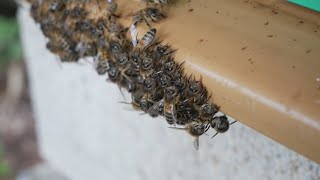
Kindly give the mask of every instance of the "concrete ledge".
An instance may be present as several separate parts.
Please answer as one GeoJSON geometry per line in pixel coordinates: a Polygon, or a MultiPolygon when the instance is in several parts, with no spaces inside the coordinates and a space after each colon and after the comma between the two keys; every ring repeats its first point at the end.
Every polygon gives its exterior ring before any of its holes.
{"type": "MultiPolygon", "coordinates": [[[[104,77],[98,76],[90,64],[84,61],[77,63],[69,63],[60,64],[55,56],[45,49],[45,40],[39,28],[28,15],[28,9],[20,9],[19,18],[21,25],[24,50],[29,72],[30,83],[41,152],[44,158],[50,162],[57,170],[62,172],[72,179],[76,180],[135,179],[191,179],[300,179],[318,179],[320,175],[320,166],[240,123],[233,125],[228,133],[218,136],[212,140],[208,137],[202,136],[200,140],[200,151],[195,151],[192,144],[192,138],[186,133],[169,129],[163,118],[151,118],[136,111],[129,106],[117,102],[124,101],[116,85],[106,82],[104,77]]],[[[127,93],[125,93],[126,99],[130,99],[127,93]]]]}

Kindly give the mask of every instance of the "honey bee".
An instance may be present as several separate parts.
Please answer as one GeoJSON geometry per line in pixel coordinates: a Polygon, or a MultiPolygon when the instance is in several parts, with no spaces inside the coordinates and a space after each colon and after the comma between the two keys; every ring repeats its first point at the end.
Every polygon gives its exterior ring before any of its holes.
{"type": "Polygon", "coordinates": [[[163,115],[164,105],[164,99],[160,99],[162,100],[157,101],[148,109],[147,113],[152,117],[156,117],[160,115],[163,115]]]}
{"type": "Polygon", "coordinates": [[[123,52],[123,49],[120,42],[119,41],[111,40],[110,42],[109,40],[108,47],[108,51],[111,55],[115,55],[120,54],[123,52]]]}
{"type": "Polygon", "coordinates": [[[65,5],[63,1],[61,0],[52,0],[50,1],[49,2],[49,6],[48,10],[51,12],[57,12],[61,11],[60,12],[64,10],[65,9],[65,5]]]}
{"type": "Polygon", "coordinates": [[[114,82],[119,83],[119,82],[121,78],[121,74],[119,70],[118,69],[115,64],[111,63],[109,63],[109,67],[107,71],[108,75],[110,81],[114,82]]]}
{"type": "Polygon", "coordinates": [[[208,121],[208,119],[212,117],[219,111],[219,107],[214,104],[204,104],[200,107],[199,112],[199,118],[204,122],[208,121]]]}
{"type": "Polygon", "coordinates": [[[146,8],[137,12],[133,17],[133,25],[136,26],[140,23],[143,22],[147,24],[147,26],[151,28],[150,23],[149,25],[148,20],[151,20],[153,22],[157,22],[167,17],[158,9],[156,8],[146,8]]]}
{"type": "Polygon", "coordinates": [[[125,38],[125,33],[130,29],[128,28],[124,28],[116,21],[115,17],[111,16],[113,17],[109,17],[109,18],[106,22],[104,26],[108,31],[109,33],[109,38],[111,39],[115,39],[124,40],[125,38]]]}
{"type": "Polygon", "coordinates": [[[162,71],[166,74],[172,77],[173,78],[177,78],[175,77],[176,75],[180,76],[182,72],[181,69],[182,65],[186,62],[183,62],[179,65],[175,62],[173,58],[169,58],[164,62],[163,63],[163,67],[162,71]]]}
{"type": "Polygon", "coordinates": [[[35,22],[39,23],[41,21],[40,10],[40,3],[37,1],[36,1],[32,3],[31,6],[30,10],[30,14],[33,18],[35,21],[35,22]]]}
{"type": "Polygon", "coordinates": [[[160,77],[158,81],[159,85],[161,88],[165,88],[170,86],[172,85],[172,81],[171,77],[163,73],[160,75],[160,77]]]}
{"type": "Polygon", "coordinates": [[[234,124],[234,123],[238,121],[235,121],[231,123],[229,122],[227,117],[224,114],[223,116],[219,116],[213,117],[210,119],[209,123],[212,128],[216,130],[216,133],[211,137],[213,138],[219,133],[224,133],[229,130],[230,125],[234,124]]]}
{"type": "Polygon", "coordinates": [[[202,78],[199,79],[201,80],[195,80],[194,76],[192,80],[191,79],[192,76],[191,75],[188,79],[188,84],[186,89],[184,93],[185,97],[190,100],[188,101],[193,104],[196,109],[198,109],[198,107],[196,106],[202,105],[202,104],[207,102],[207,91],[205,87],[203,86],[202,82],[202,78]]]}
{"type": "Polygon", "coordinates": [[[96,70],[99,75],[104,75],[109,69],[109,64],[107,59],[99,59],[97,62],[96,70]]]}
{"type": "Polygon", "coordinates": [[[140,101],[139,108],[146,113],[147,113],[148,109],[154,104],[149,100],[149,98],[150,95],[148,94],[144,94],[141,99],[140,101]]]}
{"type": "Polygon", "coordinates": [[[142,78],[139,73],[139,70],[131,65],[128,65],[126,68],[121,71],[122,76],[124,77],[121,84],[130,92],[132,92],[134,91],[137,84],[138,83],[142,84],[142,78]]]}
{"type": "Polygon", "coordinates": [[[182,77],[176,77],[176,80],[175,78],[174,84],[177,89],[179,96],[183,96],[184,94],[185,89],[187,86],[187,80],[185,76],[180,76],[182,77]]]}
{"type": "Polygon", "coordinates": [[[76,43],[72,41],[60,31],[55,31],[51,32],[48,32],[49,37],[51,37],[49,42],[47,44],[47,48],[52,52],[58,54],[59,58],[60,56],[61,61],[76,61],[80,58],[79,57],[76,51],[75,52],[76,43]]]}
{"type": "Polygon", "coordinates": [[[130,62],[136,66],[138,69],[140,66],[141,60],[141,56],[140,49],[138,48],[134,48],[132,52],[130,54],[130,62]]]}
{"type": "Polygon", "coordinates": [[[116,2],[112,1],[113,2],[107,2],[106,16],[109,16],[107,17],[112,16],[118,16],[116,15],[115,14],[118,8],[118,4],[116,2]]]}
{"type": "Polygon", "coordinates": [[[199,148],[199,137],[205,133],[206,131],[210,126],[202,123],[196,122],[193,121],[193,122],[188,123],[184,128],[172,127],[168,127],[171,128],[179,130],[183,130],[187,131],[190,135],[194,137],[194,146],[197,151],[199,148]]]}
{"type": "Polygon", "coordinates": [[[143,84],[143,88],[145,93],[151,93],[156,90],[156,82],[154,78],[148,77],[149,78],[145,78],[143,84]]]}
{"type": "Polygon", "coordinates": [[[140,72],[143,78],[147,78],[148,77],[153,73],[154,69],[153,59],[149,57],[144,57],[146,58],[143,58],[140,64],[140,72]]]}
{"type": "Polygon", "coordinates": [[[147,3],[152,3],[156,5],[160,5],[158,4],[163,5],[167,5],[169,3],[168,0],[143,0],[147,3]]]}
{"type": "Polygon", "coordinates": [[[160,45],[157,46],[154,54],[154,58],[158,61],[161,61],[163,57],[167,56],[171,54],[177,50],[175,49],[171,49],[169,45],[168,44],[164,45],[164,46],[160,44],[160,45]]]}
{"type": "Polygon", "coordinates": [[[155,38],[157,30],[155,28],[151,28],[150,30],[146,32],[146,33],[138,43],[137,47],[142,49],[146,47],[152,43],[155,38]]]}
{"type": "Polygon", "coordinates": [[[70,14],[69,14],[72,19],[75,20],[80,20],[85,18],[88,14],[88,12],[83,8],[79,6],[75,6],[74,8],[70,10],[70,14]]]}
{"type": "Polygon", "coordinates": [[[142,98],[144,94],[143,92],[143,88],[141,84],[137,83],[134,85],[134,89],[132,89],[131,100],[132,98],[132,103],[131,103],[134,108],[136,109],[140,109],[141,105],[140,104],[142,98]]]}
{"type": "Polygon", "coordinates": [[[122,67],[122,68],[126,66],[129,61],[129,57],[127,53],[125,52],[121,52],[123,53],[115,54],[115,60],[118,66],[118,67],[122,67]]]}
{"type": "Polygon", "coordinates": [[[143,91],[144,95],[142,97],[140,101],[140,109],[146,113],[147,113],[150,107],[154,104],[154,100],[152,95],[155,90],[156,87],[156,83],[154,79],[152,78],[145,78],[143,84],[143,91]]]}
{"type": "Polygon", "coordinates": [[[166,88],[164,94],[164,115],[166,120],[168,124],[172,125],[172,123],[175,127],[177,121],[176,112],[176,107],[177,95],[177,91],[175,87],[173,86],[166,88]]]}

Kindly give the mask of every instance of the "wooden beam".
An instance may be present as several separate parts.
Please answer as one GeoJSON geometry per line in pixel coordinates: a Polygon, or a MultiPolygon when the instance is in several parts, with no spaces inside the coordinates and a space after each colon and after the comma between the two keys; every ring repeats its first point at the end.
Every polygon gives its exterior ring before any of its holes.
{"type": "MultiPolygon", "coordinates": [[[[212,93],[214,101],[221,106],[222,111],[265,135],[319,163],[320,159],[320,42],[320,35],[319,14],[283,1],[264,1],[234,0],[200,0],[194,1],[180,0],[169,8],[168,18],[157,25],[159,37],[179,49],[175,56],[178,62],[186,61],[185,67],[187,72],[203,77],[204,82],[212,93]],[[297,11],[292,14],[291,9],[297,11]]],[[[136,11],[139,3],[129,2],[125,0],[118,0],[123,16],[136,11]]],[[[131,19],[127,17],[126,23],[131,19]]]]}

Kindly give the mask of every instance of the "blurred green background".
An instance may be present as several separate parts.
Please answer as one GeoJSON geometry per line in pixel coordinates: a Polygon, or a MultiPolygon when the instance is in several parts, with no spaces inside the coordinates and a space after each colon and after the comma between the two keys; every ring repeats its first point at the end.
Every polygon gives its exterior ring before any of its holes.
{"type": "Polygon", "coordinates": [[[15,17],[10,17],[0,16],[0,67],[4,68],[7,65],[12,61],[16,61],[21,60],[22,56],[22,51],[21,44],[19,38],[19,28],[15,17]]]}
{"type": "Polygon", "coordinates": [[[10,175],[11,173],[11,169],[8,164],[4,159],[4,150],[2,144],[0,144],[0,179],[4,177],[6,177],[10,175]]]}
{"type": "MultiPolygon", "coordinates": [[[[22,61],[22,51],[21,44],[19,38],[19,29],[17,21],[15,16],[16,10],[16,6],[13,0],[0,0],[0,83],[3,83],[3,78],[2,76],[6,73],[6,69],[10,63],[17,61],[22,61]]],[[[2,180],[13,179],[12,176],[13,173],[11,168],[5,157],[5,149],[3,141],[0,136],[0,179],[2,180]]],[[[4,85],[0,85],[1,88],[4,85]]]]}

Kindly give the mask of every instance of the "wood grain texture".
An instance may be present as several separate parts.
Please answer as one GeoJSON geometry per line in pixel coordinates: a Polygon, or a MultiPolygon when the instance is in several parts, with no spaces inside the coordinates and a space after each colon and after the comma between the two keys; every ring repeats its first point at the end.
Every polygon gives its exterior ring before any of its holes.
{"type": "MultiPolygon", "coordinates": [[[[320,163],[320,82],[320,29],[319,23],[320,15],[316,13],[283,1],[263,1],[217,0],[204,0],[192,1],[180,0],[170,7],[167,19],[156,25],[160,39],[163,39],[179,49],[176,55],[176,61],[186,61],[186,72],[203,77],[204,82],[212,93],[214,101],[221,106],[222,111],[286,146],[320,163]],[[291,10],[296,10],[293,14],[291,10]]],[[[118,0],[120,9],[124,16],[135,11],[139,3],[118,0]]]]}

